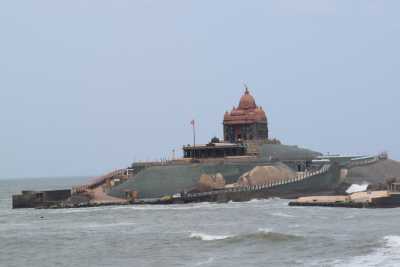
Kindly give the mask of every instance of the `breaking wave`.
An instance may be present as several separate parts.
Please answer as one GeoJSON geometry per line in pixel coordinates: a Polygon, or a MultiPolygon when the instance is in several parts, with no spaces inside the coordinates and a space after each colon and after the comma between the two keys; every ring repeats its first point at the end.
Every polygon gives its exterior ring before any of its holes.
{"type": "Polygon", "coordinates": [[[367,183],[362,183],[364,184],[359,185],[361,184],[352,184],[346,191],[346,193],[350,194],[358,192],[362,192],[367,191],[369,184],[367,183]]]}
{"type": "Polygon", "coordinates": [[[203,203],[185,204],[165,205],[147,205],[127,206],[127,207],[132,210],[142,210],[149,211],[153,210],[156,211],[160,211],[167,210],[165,211],[172,210],[183,210],[204,209],[212,209],[221,207],[218,203],[202,202],[203,203]]]}
{"type": "Polygon", "coordinates": [[[282,199],[275,197],[271,197],[273,198],[257,199],[252,199],[248,201],[229,201],[228,204],[259,204],[270,203],[275,201],[279,201],[282,199]]]}
{"type": "Polygon", "coordinates": [[[122,222],[118,223],[107,223],[103,224],[99,223],[91,223],[82,225],[78,225],[79,228],[102,228],[119,227],[129,227],[135,225],[136,225],[136,223],[122,222]]]}
{"type": "Polygon", "coordinates": [[[191,233],[189,238],[204,241],[216,241],[227,240],[235,242],[235,241],[252,240],[250,239],[256,240],[279,241],[285,241],[298,240],[303,239],[303,237],[295,235],[280,233],[274,232],[268,229],[260,229],[256,232],[252,233],[248,233],[233,235],[213,235],[202,233],[191,233]]]}
{"type": "Polygon", "coordinates": [[[277,213],[273,213],[270,215],[277,217],[290,218],[294,218],[297,217],[289,214],[288,214],[280,212],[275,212],[277,213]]]}
{"type": "Polygon", "coordinates": [[[192,233],[190,236],[190,238],[204,241],[214,241],[228,239],[233,237],[234,236],[226,235],[212,235],[201,233],[192,233]]]}
{"type": "Polygon", "coordinates": [[[195,266],[201,266],[210,264],[214,262],[214,258],[212,257],[208,259],[208,260],[197,263],[195,266]]]}
{"type": "Polygon", "coordinates": [[[270,199],[253,199],[247,202],[248,203],[264,203],[269,202],[272,200],[270,199]]]}
{"type": "Polygon", "coordinates": [[[248,235],[248,237],[258,239],[262,239],[274,241],[283,241],[298,240],[303,239],[303,237],[295,235],[282,233],[274,232],[268,229],[259,229],[257,233],[252,234],[248,235]]]}
{"type": "Polygon", "coordinates": [[[357,256],[353,258],[346,262],[338,262],[335,266],[355,267],[373,266],[395,267],[399,266],[400,258],[400,236],[390,235],[392,236],[385,236],[383,239],[383,246],[375,250],[371,253],[366,255],[361,256],[357,256]]]}

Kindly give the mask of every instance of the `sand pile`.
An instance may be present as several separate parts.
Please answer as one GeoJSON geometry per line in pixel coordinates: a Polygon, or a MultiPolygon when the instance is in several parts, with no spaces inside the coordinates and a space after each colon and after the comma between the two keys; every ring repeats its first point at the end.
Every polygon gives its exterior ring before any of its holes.
{"type": "Polygon", "coordinates": [[[198,184],[196,188],[200,191],[210,191],[214,189],[222,189],[224,188],[226,183],[224,178],[222,174],[218,173],[214,175],[203,174],[199,179],[198,184]]]}
{"type": "Polygon", "coordinates": [[[273,166],[258,166],[251,170],[251,171],[244,174],[238,180],[237,184],[241,186],[248,186],[259,185],[264,184],[268,182],[281,180],[295,177],[296,173],[290,169],[287,165],[281,163],[273,166]]]}

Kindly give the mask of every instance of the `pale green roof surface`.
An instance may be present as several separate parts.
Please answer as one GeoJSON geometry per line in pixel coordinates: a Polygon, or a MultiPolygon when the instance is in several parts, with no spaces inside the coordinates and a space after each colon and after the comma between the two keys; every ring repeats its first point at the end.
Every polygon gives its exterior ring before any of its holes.
{"type": "Polygon", "coordinates": [[[150,167],[138,173],[137,175],[126,182],[114,188],[110,191],[110,195],[118,197],[119,196],[123,196],[125,190],[134,190],[139,192],[139,198],[155,198],[178,193],[184,190],[189,190],[193,188],[197,185],[198,180],[202,174],[212,174],[221,173],[224,177],[227,183],[231,183],[236,182],[241,175],[255,167],[257,163],[249,163],[224,163],[202,164],[178,165],[150,167]]]}
{"type": "Polygon", "coordinates": [[[316,152],[308,149],[302,148],[297,147],[299,146],[292,146],[277,144],[263,144],[260,149],[260,156],[267,159],[271,158],[275,160],[285,161],[288,160],[312,160],[323,154],[316,152]]]}

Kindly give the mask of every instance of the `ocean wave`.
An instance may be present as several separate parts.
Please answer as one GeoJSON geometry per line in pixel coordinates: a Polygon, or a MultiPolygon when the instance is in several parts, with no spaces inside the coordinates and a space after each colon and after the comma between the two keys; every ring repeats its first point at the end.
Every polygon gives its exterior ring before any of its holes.
{"type": "Polygon", "coordinates": [[[60,209],[52,209],[40,210],[43,212],[53,214],[66,214],[85,213],[94,213],[104,211],[116,210],[121,209],[127,209],[127,206],[104,206],[100,207],[92,207],[80,208],[60,209]]]}
{"type": "Polygon", "coordinates": [[[290,218],[294,218],[297,217],[289,214],[288,214],[280,212],[275,212],[277,213],[273,213],[270,215],[278,217],[290,218]]]}
{"type": "Polygon", "coordinates": [[[102,228],[119,227],[126,227],[136,225],[136,223],[122,222],[118,222],[120,223],[102,223],[104,224],[99,223],[95,223],[83,224],[77,226],[80,228],[102,228]]]}
{"type": "Polygon", "coordinates": [[[270,197],[272,198],[262,199],[253,199],[247,202],[248,203],[266,203],[275,201],[279,201],[283,199],[276,197],[270,197]]]}
{"type": "Polygon", "coordinates": [[[261,203],[270,202],[270,199],[253,199],[247,202],[245,203],[261,203]]]}
{"type": "Polygon", "coordinates": [[[278,201],[282,200],[282,199],[274,197],[273,198],[259,199],[252,199],[248,201],[229,201],[228,204],[258,204],[269,203],[274,201],[278,201]]]}
{"type": "Polygon", "coordinates": [[[191,233],[190,238],[205,241],[214,241],[228,239],[233,237],[235,236],[225,235],[213,235],[201,233],[191,233]]]}
{"type": "MultiPolygon", "coordinates": [[[[86,213],[90,213],[105,212],[123,210],[143,210],[147,211],[147,210],[151,211],[152,210],[156,211],[163,210],[181,210],[202,209],[222,207],[220,204],[207,202],[201,202],[203,203],[187,204],[165,205],[130,205],[112,206],[92,207],[82,208],[60,209],[56,209],[40,210],[46,213],[57,214],[65,214],[86,213]]],[[[32,210],[35,211],[37,210],[32,210]]]]}
{"type": "Polygon", "coordinates": [[[154,211],[163,210],[183,210],[204,209],[210,209],[217,208],[221,207],[220,204],[207,202],[201,202],[203,203],[189,204],[185,204],[165,205],[145,205],[129,206],[129,209],[136,210],[156,210],[154,211]]]}
{"type": "Polygon", "coordinates": [[[394,235],[385,236],[382,241],[383,245],[375,250],[369,254],[361,256],[357,256],[352,258],[346,262],[347,261],[336,261],[336,264],[334,266],[346,267],[371,266],[395,267],[399,266],[400,258],[400,236],[394,235]]]}
{"type": "MultiPolygon", "coordinates": [[[[235,202],[231,201],[226,203],[220,203],[206,202],[187,204],[163,205],[133,205],[111,206],[79,208],[46,210],[47,213],[67,214],[82,213],[86,213],[106,211],[120,210],[124,210],[128,209],[133,210],[143,210],[147,211],[155,210],[153,211],[172,210],[182,210],[205,209],[215,209],[236,208],[240,208],[244,205],[251,204],[264,204],[269,203],[280,200],[282,200],[278,198],[272,198],[268,199],[253,199],[249,201],[245,202],[235,202]]],[[[287,204],[286,202],[282,203],[286,206],[287,204]]]]}
{"type": "Polygon", "coordinates": [[[236,241],[240,241],[252,239],[255,240],[280,241],[298,240],[303,238],[300,236],[294,235],[274,232],[269,229],[260,228],[257,232],[251,233],[247,233],[231,235],[230,234],[222,235],[214,235],[196,232],[190,234],[190,238],[192,239],[204,241],[219,241],[226,240],[235,242],[236,241]]]}
{"type": "Polygon", "coordinates": [[[274,232],[269,229],[259,229],[257,233],[251,234],[250,233],[247,237],[258,239],[262,239],[274,241],[282,241],[299,240],[304,238],[301,236],[289,234],[284,233],[274,232]]]}
{"type": "MultiPolygon", "coordinates": [[[[392,235],[391,236],[387,236],[383,239],[386,241],[387,246],[394,248],[400,248],[400,236],[392,235]]],[[[399,253],[400,255],[400,252],[399,253]]]]}
{"type": "Polygon", "coordinates": [[[208,259],[208,260],[196,263],[195,266],[201,266],[210,264],[214,262],[214,258],[212,257],[208,259]]]}
{"type": "MultiPolygon", "coordinates": [[[[146,205],[128,206],[129,209],[138,210],[182,210],[205,209],[234,209],[243,208],[243,206],[250,204],[258,204],[269,203],[272,201],[278,199],[255,199],[245,202],[238,202],[230,201],[226,203],[205,202],[188,204],[163,205],[146,205]]],[[[287,205],[287,203],[284,204],[287,205]]]]}

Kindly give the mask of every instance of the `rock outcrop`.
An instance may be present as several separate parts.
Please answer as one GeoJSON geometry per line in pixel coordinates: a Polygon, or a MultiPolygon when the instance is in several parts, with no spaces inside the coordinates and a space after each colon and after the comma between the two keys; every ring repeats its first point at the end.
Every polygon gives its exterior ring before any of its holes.
{"type": "Polygon", "coordinates": [[[376,163],[364,166],[355,167],[350,169],[347,175],[346,182],[350,184],[360,184],[364,182],[367,182],[372,184],[376,184],[385,183],[385,180],[393,178],[400,178],[400,162],[389,159],[383,160],[376,163]]]}

